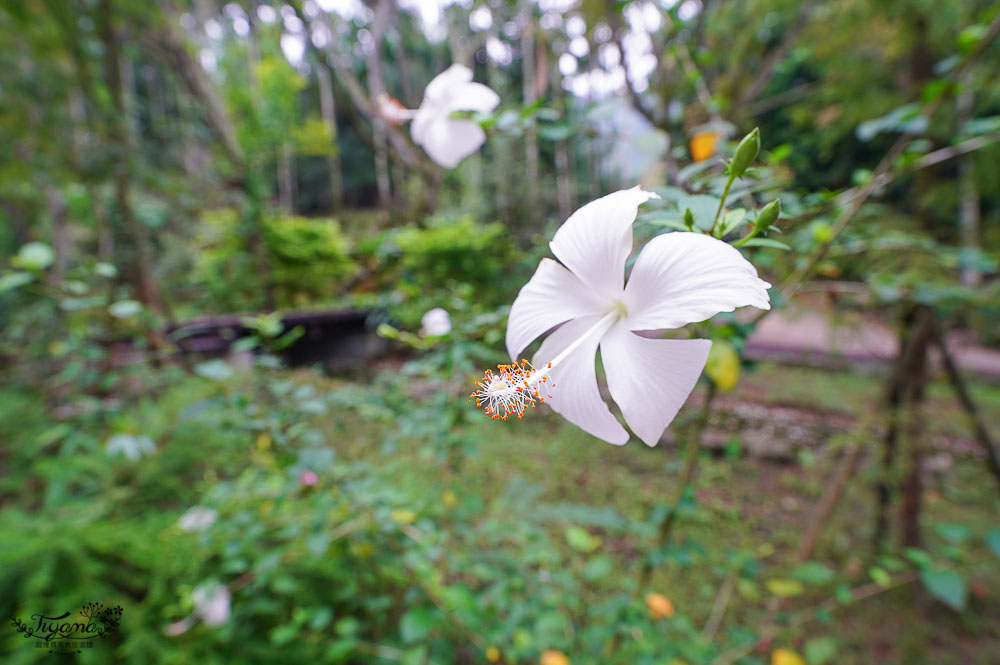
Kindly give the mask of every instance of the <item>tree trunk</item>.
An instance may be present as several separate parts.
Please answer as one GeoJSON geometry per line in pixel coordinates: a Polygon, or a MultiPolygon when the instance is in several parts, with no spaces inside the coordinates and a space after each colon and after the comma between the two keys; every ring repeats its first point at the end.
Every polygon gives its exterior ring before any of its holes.
{"type": "MultiPolygon", "coordinates": [[[[537,99],[536,73],[536,60],[535,29],[533,13],[533,3],[528,0],[522,0],[520,14],[522,25],[521,40],[523,92],[524,105],[529,108],[537,99]]],[[[538,211],[537,198],[537,186],[539,174],[539,150],[537,133],[533,124],[529,124],[525,129],[524,136],[525,164],[525,185],[523,191],[523,210],[529,222],[535,222],[538,211]]]]}
{"type": "MultiPolygon", "coordinates": [[[[125,262],[129,267],[129,275],[134,296],[154,311],[163,312],[162,302],[153,279],[147,244],[147,231],[135,216],[131,203],[131,179],[135,171],[132,137],[131,105],[127,96],[126,80],[123,74],[123,57],[121,51],[121,40],[112,23],[115,19],[114,14],[113,0],[102,0],[100,15],[100,33],[105,49],[104,58],[105,79],[112,98],[113,114],[109,114],[108,121],[109,142],[112,147],[111,165],[114,198],[117,217],[132,252],[131,261],[125,262]]],[[[119,250],[124,248],[118,243],[119,250]]]]}
{"type": "Polygon", "coordinates": [[[276,155],[277,159],[278,191],[279,207],[288,215],[294,214],[295,185],[294,164],[294,154],[291,144],[285,140],[279,147],[276,155]]]}
{"type": "Polygon", "coordinates": [[[374,7],[374,18],[370,27],[374,46],[367,60],[367,79],[368,93],[376,108],[371,118],[374,142],[376,183],[379,205],[385,207],[391,203],[391,185],[387,144],[387,130],[385,121],[377,113],[378,98],[386,92],[381,71],[381,57],[385,32],[390,16],[391,0],[376,0],[374,7]]]}
{"type": "Polygon", "coordinates": [[[904,547],[920,547],[920,516],[922,505],[923,488],[921,470],[925,449],[925,423],[923,413],[923,404],[925,392],[928,344],[930,339],[933,312],[927,306],[919,306],[915,313],[918,351],[915,355],[910,382],[907,386],[907,397],[905,443],[909,453],[908,468],[902,484],[902,501],[900,509],[901,542],[904,547]]]}
{"type": "MultiPolygon", "coordinates": [[[[975,156],[970,153],[958,157],[958,172],[960,195],[959,219],[960,223],[961,241],[963,248],[974,250],[980,249],[980,225],[981,221],[980,200],[975,171],[975,156]]],[[[959,94],[956,100],[956,121],[960,125],[972,118],[974,99],[973,91],[966,86],[959,94]]],[[[972,288],[978,287],[982,281],[982,273],[974,266],[965,266],[961,268],[960,280],[963,285],[972,288]]]]}
{"type": "Polygon", "coordinates": [[[331,74],[327,65],[322,58],[316,58],[317,62],[315,64],[320,96],[321,113],[331,135],[332,146],[327,158],[331,192],[331,207],[335,213],[343,207],[343,179],[341,167],[336,117],[336,107],[331,74]]]}

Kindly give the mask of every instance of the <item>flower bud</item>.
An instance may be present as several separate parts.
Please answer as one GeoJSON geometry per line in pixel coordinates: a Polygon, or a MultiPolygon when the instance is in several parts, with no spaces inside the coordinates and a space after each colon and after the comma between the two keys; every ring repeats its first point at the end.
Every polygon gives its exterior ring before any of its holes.
{"type": "Polygon", "coordinates": [[[685,208],[683,216],[684,223],[689,230],[694,231],[696,223],[693,213],[690,208],[685,208]]]}
{"type": "Polygon", "coordinates": [[[759,128],[755,128],[754,130],[744,137],[738,145],[732,162],[730,166],[730,174],[734,177],[739,177],[743,175],[747,169],[756,158],[760,149],[760,135],[759,128]]]}
{"type": "Polygon", "coordinates": [[[763,232],[776,222],[781,212],[781,207],[779,198],[767,204],[760,212],[754,223],[754,228],[757,233],[763,232]]]}

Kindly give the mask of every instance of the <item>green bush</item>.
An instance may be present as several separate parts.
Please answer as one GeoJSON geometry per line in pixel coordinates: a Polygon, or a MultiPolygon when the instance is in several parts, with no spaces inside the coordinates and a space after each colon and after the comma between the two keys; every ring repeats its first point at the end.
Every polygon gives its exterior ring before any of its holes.
{"type": "Polygon", "coordinates": [[[265,217],[262,236],[263,256],[255,257],[247,249],[247,238],[234,209],[223,209],[206,213],[204,220],[207,231],[198,241],[204,249],[197,262],[195,281],[202,286],[216,308],[231,310],[258,309],[263,303],[262,294],[271,289],[277,307],[300,306],[330,298],[337,294],[356,267],[350,256],[349,243],[336,220],[293,216],[269,215],[265,217]]]}
{"type": "Polygon", "coordinates": [[[503,225],[498,222],[481,225],[468,215],[455,218],[439,217],[431,219],[426,228],[407,227],[396,232],[390,241],[398,250],[401,267],[415,280],[429,284],[438,283],[443,280],[453,280],[473,284],[485,284],[496,280],[508,266],[512,249],[503,225]]]}

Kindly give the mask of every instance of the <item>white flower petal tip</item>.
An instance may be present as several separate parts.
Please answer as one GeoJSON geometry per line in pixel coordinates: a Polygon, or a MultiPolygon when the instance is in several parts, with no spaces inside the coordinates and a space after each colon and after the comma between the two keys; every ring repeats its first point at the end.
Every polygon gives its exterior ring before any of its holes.
{"type": "Polygon", "coordinates": [[[549,246],[554,255],[591,290],[612,297],[620,292],[624,282],[624,265],[632,249],[632,226],[637,216],[639,205],[653,198],[658,198],[657,194],[643,190],[638,186],[630,189],[618,191],[588,203],[572,214],[555,233],[549,246]]]}
{"type": "Polygon", "coordinates": [[[432,160],[444,168],[454,168],[465,158],[475,153],[486,140],[486,134],[474,120],[453,117],[453,113],[464,111],[487,113],[493,110],[500,102],[499,96],[487,86],[472,81],[473,73],[469,68],[459,64],[454,64],[431,81],[425,90],[424,98],[418,110],[413,113],[411,132],[414,142],[422,146],[432,160]]]}
{"type": "Polygon", "coordinates": [[[705,320],[720,312],[730,312],[739,307],[752,306],[762,309],[770,309],[769,283],[759,278],[755,268],[739,251],[723,241],[699,233],[675,232],[654,237],[640,252],[625,288],[624,304],[628,314],[628,329],[633,330],[651,330],[670,329],[705,320]]]}
{"type": "Polygon", "coordinates": [[[601,340],[601,351],[611,395],[621,410],[626,422],[639,439],[651,447],[656,445],[685,402],[698,381],[707,360],[711,345],[710,340],[677,340],[649,339],[641,337],[621,326],[616,326],[601,340]]]}

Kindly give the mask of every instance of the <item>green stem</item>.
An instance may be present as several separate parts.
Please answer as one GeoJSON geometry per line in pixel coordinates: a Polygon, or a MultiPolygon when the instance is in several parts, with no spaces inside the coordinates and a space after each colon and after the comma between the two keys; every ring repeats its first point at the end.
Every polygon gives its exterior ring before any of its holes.
{"type": "Polygon", "coordinates": [[[744,245],[751,239],[755,237],[759,232],[757,228],[753,228],[750,233],[732,245],[734,248],[738,248],[744,245]]]}
{"type": "MultiPolygon", "coordinates": [[[[702,435],[707,425],[711,411],[711,406],[717,391],[715,383],[710,383],[701,415],[698,421],[686,451],[683,467],[672,497],[670,509],[659,526],[656,550],[661,550],[669,543],[676,520],[679,505],[684,496],[693,483],[697,468],[698,456],[700,452],[702,435]]],[[[646,559],[640,571],[638,587],[640,591],[646,587],[651,579],[654,567],[652,557],[646,559]]]]}
{"type": "Polygon", "coordinates": [[[720,217],[724,209],[727,198],[732,184],[736,175],[730,174],[722,194],[718,208],[710,231],[710,235],[715,236],[715,231],[720,217]]]}

